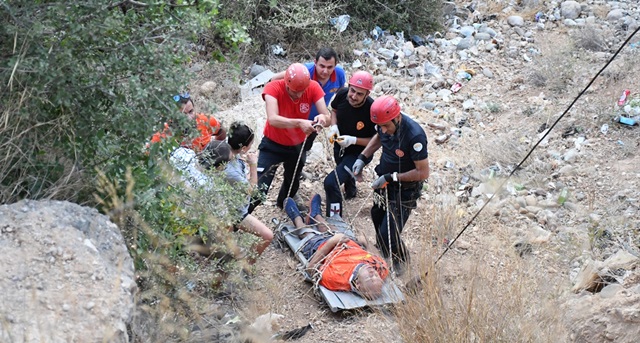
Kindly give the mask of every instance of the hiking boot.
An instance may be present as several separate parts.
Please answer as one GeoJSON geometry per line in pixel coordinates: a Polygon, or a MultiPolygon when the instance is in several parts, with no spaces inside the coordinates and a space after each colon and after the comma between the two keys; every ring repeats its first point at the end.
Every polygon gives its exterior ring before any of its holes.
{"type": "Polygon", "coordinates": [[[298,193],[296,193],[292,198],[294,201],[299,211],[305,212],[309,210],[308,209],[304,202],[298,193]]]}
{"type": "Polygon", "coordinates": [[[313,219],[314,223],[316,219],[314,219],[317,215],[321,215],[322,212],[321,207],[321,198],[319,194],[315,194],[311,199],[309,203],[309,213],[307,217],[306,224],[311,224],[313,219]]]}
{"type": "Polygon", "coordinates": [[[297,217],[301,217],[300,211],[299,210],[295,202],[292,198],[286,198],[284,202],[284,209],[291,221],[294,222],[297,217]]]}

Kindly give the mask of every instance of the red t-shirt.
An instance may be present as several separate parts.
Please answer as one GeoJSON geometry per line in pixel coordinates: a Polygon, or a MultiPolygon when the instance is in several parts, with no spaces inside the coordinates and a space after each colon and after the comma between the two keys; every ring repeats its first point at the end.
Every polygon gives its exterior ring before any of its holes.
{"type": "MultiPolygon", "coordinates": [[[[300,98],[294,102],[287,93],[286,88],[285,80],[275,80],[267,84],[264,89],[262,94],[263,100],[267,94],[277,99],[279,115],[287,118],[298,119],[308,119],[313,104],[324,97],[324,92],[317,82],[311,82],[309,86],[300,98]]],[[[306,135],[300,128],[276,128],[270,125],[268,120],[263,132],[264,136],[279,144],[286,146],[294,146],[300,144],[304,141],[306,135]]]]}

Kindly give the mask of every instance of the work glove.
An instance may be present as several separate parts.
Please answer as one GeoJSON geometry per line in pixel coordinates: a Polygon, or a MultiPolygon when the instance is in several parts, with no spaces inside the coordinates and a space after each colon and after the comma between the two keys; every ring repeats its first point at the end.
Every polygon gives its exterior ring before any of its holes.
{"type": "Polygon", "coordinates": [[[388,184],[389,182],[393,181],[393,178],[391,174],[385,174],[381,176],[371,184],[372,188],[375,189],[380,189],[385,188],[388,184]]]}
{"type": "Polygon", "coordinates": [[[331,144],[333,144],[335,139],[340,135],[340,133],[337,125],[331,125],[328,131],[328,136],[331,144]]]}
{"type": "Polygon", "coordinates": [[[339,136],[335,139],[338,144],[343,148],[345,148],[354,144],[356,144],[357,138],[353,136],[345,135],[341,135],[343,136],[339,136]]]}
{"type": "Polygon", "coordinates": [[[364,155],[360,154],[357,159],[354,163],[353,167],[351,168],[355,176],[360,175],[361,175],[362,172],[364,167],[366,164],[366,159],[367,159],[364,155]]]}

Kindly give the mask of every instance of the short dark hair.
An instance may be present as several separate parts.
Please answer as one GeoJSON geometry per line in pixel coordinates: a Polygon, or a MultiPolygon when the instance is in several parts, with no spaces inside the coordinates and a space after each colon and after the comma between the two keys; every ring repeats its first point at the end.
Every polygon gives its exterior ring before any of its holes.
{"type": "Polygon", "coordinates": [[[199,153],[198,158],[199,163],[206,169],[216,168],[220,166],[225,163],[229,162],[230,158],[231,148],[226,142],[222,141],[215,140],[211,140],[207,145],[204,150],[199,153]]]}
{"type": "Polygon", "coordinates": [[[332,48],[328,47],[322,47],[317,53],[314,61],[318,61],[320,57],[321,57],[328,61],[329,60],[333,58],[335,59],[336,66],[338,63],[338,58],[337,54],[332,48]]]}
{"type": "Polygon", "coordinates": [[[245,124],[241,122],[235,122],[231,123],[227,140],[232,150],[238,150],[246,146],[250,145],[254,138],[254,132],[245,124]]]}

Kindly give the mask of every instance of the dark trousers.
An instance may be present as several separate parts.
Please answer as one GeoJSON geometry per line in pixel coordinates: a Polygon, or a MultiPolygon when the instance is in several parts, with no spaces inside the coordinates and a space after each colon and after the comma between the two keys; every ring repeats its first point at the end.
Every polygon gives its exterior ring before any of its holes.
{"type": "Polygon", "coordinates": [[[328,217],[332,215],[332,208],[335,209],[335,204],[338,204],[339,208],[339,215],[342,216],[342,196],[340,187],[343,183],[345,186],[345,197],[347,200],[356,196],[356,180],[345,170],[345,166],[351,170],[355,161],[357,160],[358,155],[346,155],[340,156],[340,146],[334,146],[334,155],[337,166],[335,170],[329,173],[324,180],[324,189],[325,189],[327,205],[326,206],[326,216],[328,217]]]}
{"type": "MultiPolygon", "coordinates": [[[[299,188],[300,174],[303,167],[306,161],[306,152],[300,153],[302,148],[302,144],[295,146],[284,146],[273,141],[264,136],[259,146],[259,153],[257,165],[258,171],[258,188],[263,198],[266,197],[278,167],[282,163],[284,167],[284,179],[277,198],[277,206],[282,208],[285,199],[296,194],[299,188]],[[298,163],[298,157],[300,157],[300,161],[298,163]],[[298,167],[296,170],[296,163],[298,167]]],[[[249,214],[261,203],[261,199],[257,197],[253,197],[249,209],[249,214]]]]}
{"type": "Polygon", "coordinates": [[[376,231],[376,238],[379,249],[384,257],[388,259],[391,250],[392,261],[405,262],[409,261],[409,252],[406,247],[400,236],[412,210],[416,208],[417,199],[420,198],[423,182],[417,182],[401,188],[396,184],[391,183],[387,186],[389,205],[389,213],[387,218],[386,208],[384,205],[385,193],[385,189],[378,189],[375,192],[382,197],[380,201],[375,201],[371,211],[372,220],[376,231]]]}

